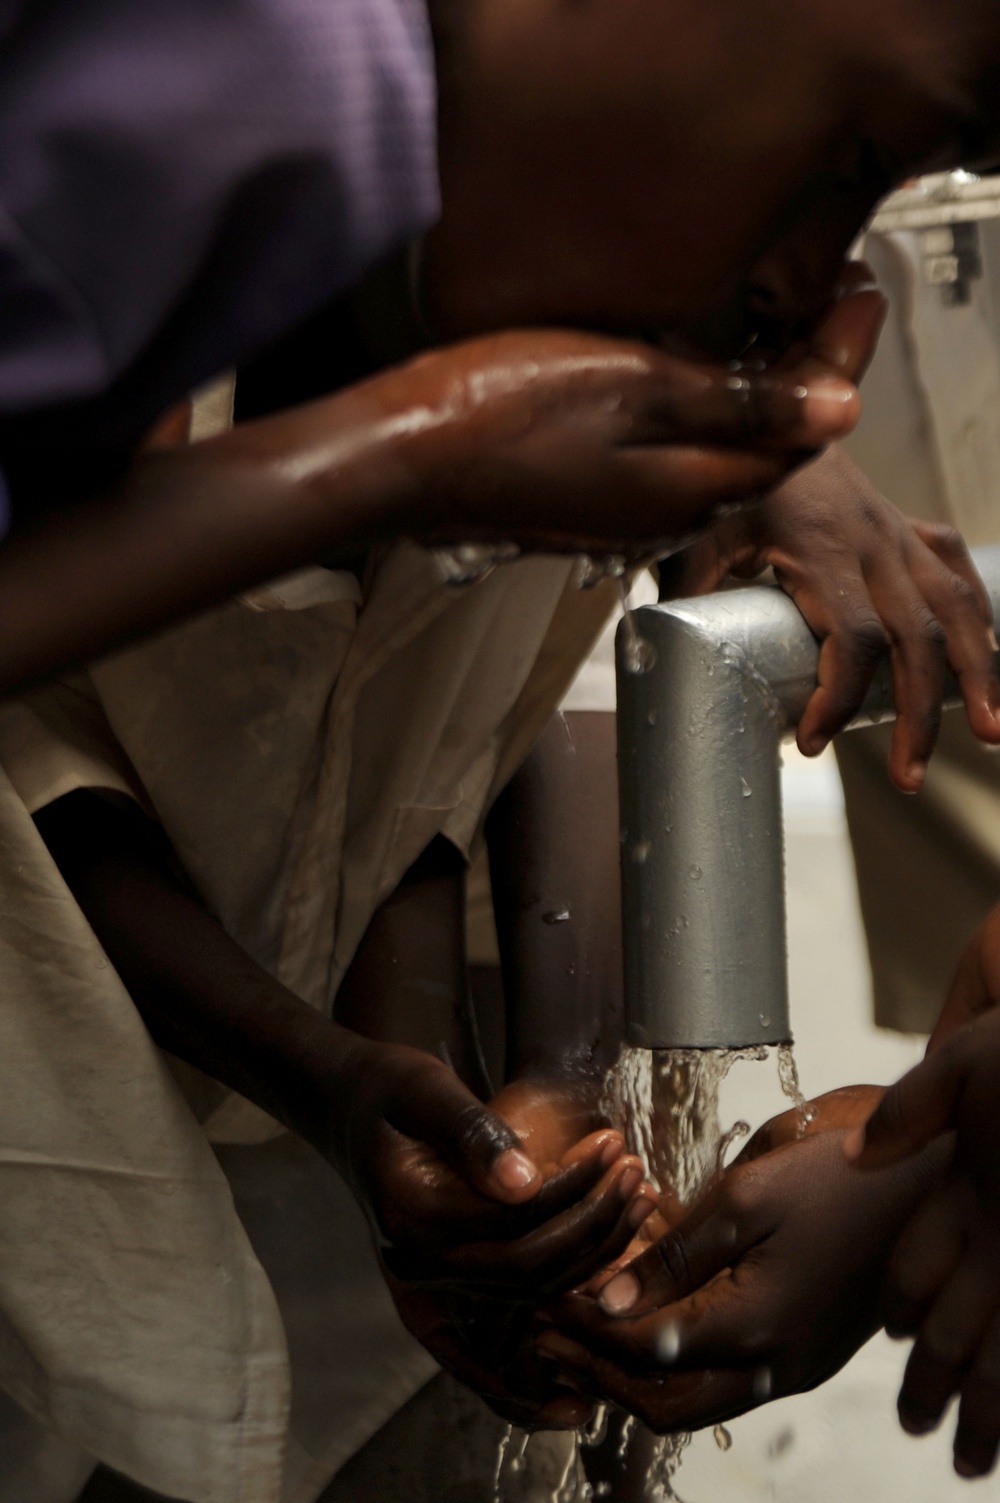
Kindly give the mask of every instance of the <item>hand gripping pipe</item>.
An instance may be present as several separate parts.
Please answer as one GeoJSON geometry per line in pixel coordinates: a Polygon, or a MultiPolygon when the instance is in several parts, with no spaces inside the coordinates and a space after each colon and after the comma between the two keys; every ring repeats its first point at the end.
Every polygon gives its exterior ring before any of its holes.
{"type": "MultiPolygon", "coordinates": [[[[649,1048],[733,1048],[790,1041],[780,763],[780,742],[792,734],[816,683],[818,645],[796,607],[780,590],[765,585],[638,609],[634,626],[656,655],[646,672],[630,673],[627,628],[619,630],[618,711],[627,1038],[632,1045],[649,1048]]],[[[895,716],[888,660],[883,661],[852,729],[895,716]]],[[[997,614],[1000,610],[1000,545],[973,553],[997,614]]],[[[958,704],[957,686],[949,679],[946,704],[958,704]]]]}

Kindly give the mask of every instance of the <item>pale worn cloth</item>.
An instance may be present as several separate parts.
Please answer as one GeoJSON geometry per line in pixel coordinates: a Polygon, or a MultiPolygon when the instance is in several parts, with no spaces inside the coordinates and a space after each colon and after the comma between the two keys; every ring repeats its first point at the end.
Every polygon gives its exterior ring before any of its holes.
{"type": "MultiPolygon", "coordinates": [[[[853,732],[839,739],[837,745],[873,976],[877,1022],[907,1032],[932,1028],[960,954],[974,929],[1000,896],[1000,760],[973,738],[960,711],[948,714],[924,789],[916,799],[903,798],[889,785],[885,770],[890,728],[853,732]]],[[[1000,291],[1000,226],[993,222],[981,226],[985,276],[972,284],[972,300],[965,306],[945,306],[938,288],[923,285],[917,235],[870,236],[864,249],[890,299],[890,313],[875,360],[864,384],[864,415],[847,447],[877,486],[909,516],[952,523],[972,545],[1000,541],[1000,326],[995,305],[1000,291]]]]}
{"type": "MultiPolygon", "coordinates": [[[[525,558],[466,588],[443,586],[434,556],[405,544],[383,559],[362,591],[353,576],[312,569],[258,591],[70,680],[6,705],[0,715],[0,835],[7,879],[0,919],[0,968],[6,1000],[0,1023],[0,1166],[5,1213],[0,1226],[0,1386],[59,1436],[163,1494],[210,1503],[310,1503],[344,1460],[426,1379],[433,1366],[404,1336],[386,1302],[372,1309],[374,1263],[357,1263],[363,1233],[342,1217],[332,1176],[314,1155],[296,1169],[299,1211],[326,1196],[323,1216],[287,1217],[284,1237],[274,1234],[265,1202],[282,1200],[278,1169],[233,1184],[258,1256],[254,1255],[206,1137],[35,833],[30,812],[75,787],[105,788],[154,812],[207,905],[244,948],[314,1005],[327,1011],[371,916],[429,840],[441,833],[472,856],[490,803],[544,726],[612,607],[609,591],[578,592],[571,561],[525,558]],[[356,1298],[336,1292],[341,1328],[318,1296],[337,1279],[330,1257],[341,1236],[356,1298]],[[326,1342],[329,1408],[314,1400],[326,1342]],[[359,1316],[349,1340],[342,1333],[345,1307],[359,1316]],[[365,1351],[374,1359],[377,1382],[363,1379],[365,1351]]],[[[249,1144],[274,1135],[271,1120],[235,1096],[211,1103],[210,1134],[249,1144]]],[[[3,1491],[2,1503],[36,1503],[3,1491]]]]}

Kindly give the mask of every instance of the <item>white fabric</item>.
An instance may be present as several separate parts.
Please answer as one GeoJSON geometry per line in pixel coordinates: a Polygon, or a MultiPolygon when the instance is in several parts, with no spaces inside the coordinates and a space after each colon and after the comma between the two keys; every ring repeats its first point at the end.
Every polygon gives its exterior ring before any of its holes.
{"type": "MultiPolygon", "coordinates": [[[[29,812],[74,787],[99,787],[137,798],[158,817],[205,902],[246,949],[312,1003],[326,1011],[373,913],[430,839],[441,832],[471,855],[490,802],[544,725],[613,604],[609,591],[577,592],[570,561],[526,558],[465,589],[443,586],[432,556],[408,544],[383,559],[366,586],[362,610],[343,578],[276,581],[262,601],[236,601],[66,682],[24,697],[0,715],[0,847],[7,877],[0,915],[0,1196],[0,1386],[63,1438],[164,1494],[206,1503],[311,1503],[342,1461],[425,1381],[433,1365],[399,1328],[357,1224],[333,1214],[302,1236],[271,1237],[260,1217],[244,1212],[260,1251],[254,1256],[206,1137],[38,838],[29,812]],[[350,1300],[337,1282],[340,1267],[354,1268],[350,1300]],[[331,1364],[320,1383],[317,1340],[331,1364]],[[290,1372],[285,1330],[295,1345],[290,1372]]],[[[215,1140],[264,1141],[275,1125],[248,1102],[229,1096],[205,1124],[215,1140]]],[[[335,1202],[331,1171],[314,1157],[298,1180],[303,1204],[335,1202]]],[[[249,1176],[240,1190],[260,1211],[265,1190],[249,1176]]]]}

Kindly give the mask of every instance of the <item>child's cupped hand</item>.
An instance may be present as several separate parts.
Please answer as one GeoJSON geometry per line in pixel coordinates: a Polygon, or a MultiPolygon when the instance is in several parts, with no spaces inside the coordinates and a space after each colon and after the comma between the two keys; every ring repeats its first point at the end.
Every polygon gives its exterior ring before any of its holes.
{"type": "Polygon", "coordinates": [[[820,1099],[818,1115],[801,1141],[791,1114],[783,1114],[760,1133],[702,1202],[630,1265],[591,1287],[599,1293],[569,1293],[547,1309],[554,1323],[539,1335],[537,1346],[581,1397],[615,1401],[656,1432],[685,1431],[717,1423],[780,1395],[811,1388],[837,1370],[874,1331],[880,1322],[882,1278],[897,1235],[921,1197],[940,1181],[945,1159],[939,1151],[876,1177],[852,1176],[842,1153],[846,1127],[864,1118],[877,1094],[871,1087],[820,1099]]]}
{"type": "Polygon", "coordinates": [[[345,1073],[350,1105],[336,1153],[373,1225],[384,1262],[399,1279],[528,1298],[575,1286],[617,1256],[651,1207],[639,1162],[625,1153],[621,1134],[598,1126],[599,1118],[562,1087],[509,1088],[486,1106],[437,1057],[408,1046],[361,1041],[345,1073]]]}
{"type": "Polygon", "coordinates": [[[600,1126],[593,1091],[536,1081],[511,1084],[486,1107],[435,1057],[400,1045],[365,1045],[355,1072],[350,1156],[354,1186],[374,1225],[386,1280],[404,1322],[442,1365],[484,1396],[504,1417],[523,1425],[575,1425],[585,1421],[591,1406],[555,1382],[550,1364],[540,1361],[529,1337],[538,1302],[581,1283],[619,1257],[655,1204],[638,1161],[625,1153],[621,1134],[600,1126]]]}

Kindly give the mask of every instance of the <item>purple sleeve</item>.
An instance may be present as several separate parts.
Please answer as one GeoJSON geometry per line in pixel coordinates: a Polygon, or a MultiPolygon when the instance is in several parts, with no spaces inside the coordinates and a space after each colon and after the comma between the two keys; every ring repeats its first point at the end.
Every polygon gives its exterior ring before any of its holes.
{"type": "Polygon", "coordinates": [[[433,57],[423,0],[0,0],[0,421],[63,404],[92,403],[111,391],[109,423],[118,431],[155,415],[194,385],[260,346],[358,279],[366,268],[434,220],[437,200],[433,57]]]}

